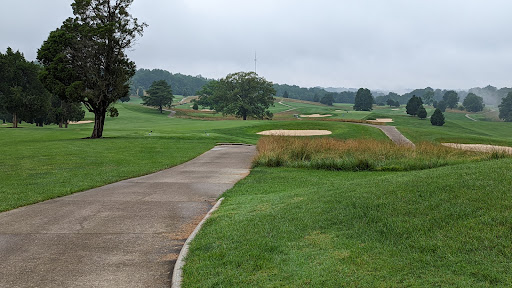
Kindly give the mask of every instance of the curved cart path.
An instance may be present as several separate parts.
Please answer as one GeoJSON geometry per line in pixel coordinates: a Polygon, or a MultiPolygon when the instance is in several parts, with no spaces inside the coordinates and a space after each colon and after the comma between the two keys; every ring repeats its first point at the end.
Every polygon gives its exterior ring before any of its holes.
{"type": "Polygon", "coordinates": [[[364,125],[374,127],[379,129],[385,133],[395,144],[400,145],[415,147],[415,144],[398,131],[394,126],[375,125],[371,124],[361,124],[364,125]]]}
{"type": "Polygon", "coordinates": [[[233,146],[219,146],[184,164],[153,174],[119,182],[102,187],[6,212],[0,214],[0,287],[170,287],[170,277],[177,257],[186,239],[214,203],[217,197],[249,173],[252,159],[256,152],[255,146],[237,145],[233,146]]]}

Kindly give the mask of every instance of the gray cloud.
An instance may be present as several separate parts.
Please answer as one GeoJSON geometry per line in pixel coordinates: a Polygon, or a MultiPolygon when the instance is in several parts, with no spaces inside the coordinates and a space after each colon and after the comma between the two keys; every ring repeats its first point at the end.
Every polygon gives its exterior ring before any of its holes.
{"type": "MultiPolygon", "coordinates": [[[[150,25],[129,55],[140,68],[160,68],[182,73],[217,78],[232,72],[254,69],[254,51],[258,52],[258,73],[271,81],[306,86],[336,86],[393,89],[426,87],[453,88],[467,88],[491,84],[497,86],[511,86],[508,69],[512,66],[512,38],[508,37],[508,27],[512,27],[512,18],[506,14],[512,9],[512,2],[499,0],[479,1],[434,0],[430,1],[411,0],[313,1],[270,0],[248,1],[226,0],[135,0],[131,10],[131,14],[150,25]]],[[[58,27],[66,17],[71,17],[70,0],[36,1],[27,0],[4,3],[0,20],[0,50],[10,46],[23,52],[30,59],[35,58],[35,52],[50,31],[58,27]]]]}

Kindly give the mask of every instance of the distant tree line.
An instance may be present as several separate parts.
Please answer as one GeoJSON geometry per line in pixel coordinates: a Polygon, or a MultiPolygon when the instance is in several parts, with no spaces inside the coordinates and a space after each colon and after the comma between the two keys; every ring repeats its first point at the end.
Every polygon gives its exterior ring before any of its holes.
{"type": "Polygon", "coordinates": [[[196,95],[199,90],[211,80],[206,78],[205,78],[200,75],[196,76],[183,75],[179,73],[173,74],[166,70],[156,69],[151,70],[147,69],[138,69],[130,81],[130,91],[131,95],[143,96],[143,92],[148,90],[155,81],[164,80],[172,87],[174,95],[192,96],[196,95]]]}

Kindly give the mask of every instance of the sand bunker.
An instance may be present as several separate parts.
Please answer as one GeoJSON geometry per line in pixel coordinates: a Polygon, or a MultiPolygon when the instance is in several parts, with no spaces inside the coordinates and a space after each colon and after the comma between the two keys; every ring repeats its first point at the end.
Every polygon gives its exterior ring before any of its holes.
{"type": "Polygon", "coordinates": [[[91,121],[89,120],[87,121],[83,121],[69,122],[70,125],[81,124],[95,123],[93,122],[95,121],[91,121]]]}
{"type": "Polygon", "coordinates": [[[447,143],[442,143],[442,145],[454,148],[472,151],[485,152],[504,152],[510,154],[512,154],[512,147],[500,146],[491,145],[479,144],[469,144],[447,143]]]}
{"type": "Polygon", "coordinates": [[[329,114],[323,115],[317,114],[313,114],[309,115],[300,115],[300,117],[307,118],[316,118],[329,117],[333,115],[329,114]]]}
{"type": "Polygon", "coordinates": [[[269,130],[267,131],[263,131],[256,134],[262,135],[275,136],[313,136],[328,135],[332,134],[332,132],[327,130],[269,130]]]}
{"type": "Polygon", "coordinates": [[[215,110],[207,109],[202,109],[199,111],[207,112],[211,112],[215,110]]]}
{"type": "Polygon", "coordinates": [[[371,122],[386,123],[392,123],[393,121],[393,119],[389,118],[378,118],[374,120],[367,120],[367,122],[371,122]]]}
{"type": "Polygon", "coordinates": [[[393,111],[397,111],[401,110],[397,108],[395,109],[390,109],[393,111]]]}

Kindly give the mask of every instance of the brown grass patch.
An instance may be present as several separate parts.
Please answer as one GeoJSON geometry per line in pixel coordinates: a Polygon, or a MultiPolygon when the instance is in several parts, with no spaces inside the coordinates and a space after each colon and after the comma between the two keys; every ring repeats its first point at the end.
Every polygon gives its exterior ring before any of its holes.
{"type": "Polygon", "coordinates": [[[427,142],[417,144],[416,148],[405,146],[399,146],[389,141],[384,141],[361,139],[342,140],[326,137],[318,138],[285,137],[277,136],[269,136],[260,138],[257,146],[258,154],[254,162],[255,166],[277,167],[282,166],[289,167],[355,171],[402,171],[426,169],[472,161],[496,159],[487,153],[461,150],[427,142]]]}

